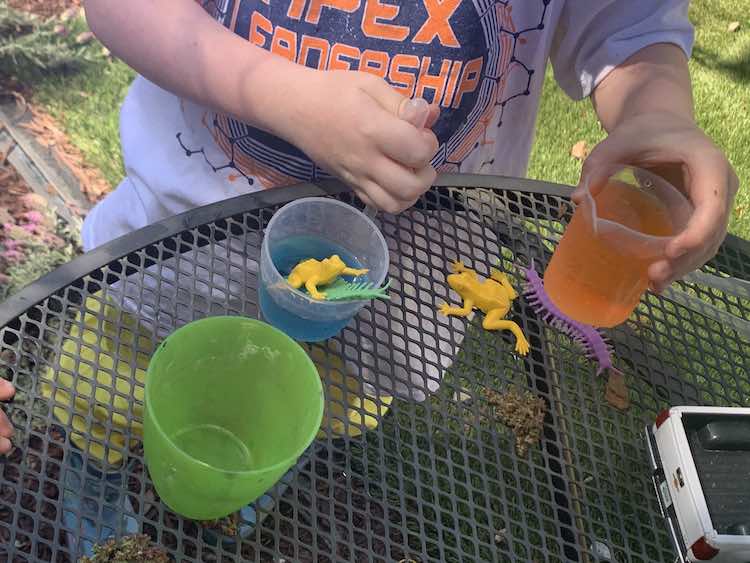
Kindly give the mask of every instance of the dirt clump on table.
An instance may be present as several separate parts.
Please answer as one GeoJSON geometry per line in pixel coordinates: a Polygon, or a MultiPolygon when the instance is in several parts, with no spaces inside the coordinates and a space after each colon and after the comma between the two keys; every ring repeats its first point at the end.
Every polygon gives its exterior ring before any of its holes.
{"type": "Polygon", "coordinates": [[[528,391],[522,391],[515,387],[510,387],[504,392],[500,392],[487,388],[483,390],[486,401],[494,419],[501,421],[512,430],[516,439],[516,451],[519,457],[525,457],[529,447],[538,443],[541,437],[546,409],[546,402],[528,391]]]}
{"type": "Polygon", "coordinates": [[[148,535],[139,535],[127,536],[119,540],[111,540],[102,545],[98,545],[93,548],[93,557],[83,557],[79,563],[170,563],[170,558],[163,549],[154,545],[148,535]]]}

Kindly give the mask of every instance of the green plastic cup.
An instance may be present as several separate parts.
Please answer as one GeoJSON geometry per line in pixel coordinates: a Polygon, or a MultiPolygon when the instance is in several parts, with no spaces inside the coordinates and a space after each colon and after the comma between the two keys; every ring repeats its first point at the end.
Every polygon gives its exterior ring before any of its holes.
{"type": "Polygon", "coordinates": [[[182,327],[167,337],[156,350],[148,367],[145,390],[144,445],[146,463],[157,493],[171,510],[191,519],[210,520],[227,516],[258,498],[278,481],[306,450],[318,433],[324,410],[323,387],[314,364],[300,345],[280,331],[265,323],[247,318],[220,316],[198,320],[182,327]]]}

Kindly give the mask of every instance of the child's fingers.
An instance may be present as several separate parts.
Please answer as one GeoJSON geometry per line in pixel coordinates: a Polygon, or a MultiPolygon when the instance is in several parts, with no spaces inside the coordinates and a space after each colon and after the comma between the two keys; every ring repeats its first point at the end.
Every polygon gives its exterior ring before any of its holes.
{"type": "Polygon", "coordinates": [[[358,197],[366,206],[374,208],[378,208],[374,201],[370,198],[368,194],[362,190],[358,188],[356,191],[358,197]]]}
{"type": "Polygon", "coordinates": [[[438,139],[432,131],[425,129],[418,129],[405,121],[383,113],[378,116],[377,146],[383,153],[395,161],[411,168],[420,169],[428,165],[438,150],[438,139]]]}
{"type": "Polygon", "coordinates": [[[431,186],[435,179],[436,173],[434,169],[428,166],[417,170],[410,169],[388,159],[384,158],[377,161],[373,167],[374,173],[372,177],[360,182],[356,188],[364,202],[393,215],[399,213],[412,206],[425,191],[431,186]]]}
{"type": "MultiPolygon", "coordinates": [[[[725,235],[729,209],[736,189],[732,181],[734,174],[723,153],[702,133],[695,126],[657,116],[649,119],[637,119],[615,130],[591,152],[584,165],[581,178],[593,187],[592,192],[601,187],[603,178],[614,164],[629,163],[646,168],[650,168],[664,163],[685,166],[689,180],[686,190],[694,207],[694,212],[685,229],[671,241],[666,250],[667,257],[673,260],[687,254],[692,254],[695,260],[703,255],[705,250],[717,246],[717,241],[725,235]]],[[[579,201],[582,194],[580,188],[574,195],[574,200],[579,201]]]]}
{"type": "MultiPolygon", "coordinates": [[[[9,439],[13,436],[13,427],[9,420],[4,412],[0,411],[0,454],[7,453],[11,447],[11,443],[9,439]]],[[[0,379],[0,400],[8,400],[15,394],[15,388],[11,383],[4,379],[0,379]]]]}
{"type": "Polygon", "coordinates": [[[427,165],[437,151],[438,141],[432,132],[424,129],[429,120],[436,120],[436,109],[421,98],[413,99],[406,98],[382,79],[367,78],[366,93],[376,101],[384,111],[365,116],[379,125],[379,148],[396,161],[413,168],[421,168],[427,165]]]}
{"type": "Polygon", "coordinates": [[[662,291],[671,281],[673,274],[672,266],[668,260],[659,260],[649,266],[648,273],[649,282],[652,290],[658,293],[662,291]]]}
{"type": "MultiPolygon", "coordinates": [[[[432,184],[436,176],[435,170],[430,166],[423,167],[415,170],[404,166],[386,158],[374,162],[373,171],[373,179],[393,199],[396,206],[402,206],[406,204],[413,204],[432,184]]],[[[398,210],[406,209],[407,205],[398,210]]]]}
{"type": "Polygon", "coordinates": [[[0,378],[0,401],[4,401],[9,399],[13,396],[15,392],[15,387],[8,381],[0,378]]]}
{"type": "Polygon", "coordinates": [[[0,437],[8,438],[9,439],[13,436],[14,430],[12,425],[4,412],[0,411],[0,437]]]}
{"type": "Polygon", "coordinates": [[[597,144],[585,160],[582,167],[578,186],[571,196],[572,201],[577,204],[581,203],[585,192],[584,186],[587,186],[589,192],[594,198],[606,184],[606,180],[613,170],[613,166],[627,162],[632,156],[632,143],[628,143],[627,136],[619,134],[615,131],[602,141],[597,144]]]}
{"type": "Polygon", "coordinates": [[[371,80],[367,87],[367,93],[384,109],[393,115],[405,120],[418,128],[431,128],[439,118],[440,112],[440,106],[434,103],[430,104],[422,98],[406,98],[385,81],[381,79],[371,80]]]}
{"type": "Polygon", "coordinates": [[[715,248],[712,244],[701,251],[702,252],[688,254],[680,258],[671,260],[668,259],[660,260],[650,265],[648,272],[649,281],[653,290],[657,292],[661,292],[675,281],[679,280],[688,274],[700,268],[714,256],[715,252],[715,248]]]}
{"type": "Polygon", "coordinates": [[[399,108],[398,117],[412,125],[417,129],[421,129],[425,127],[430,115],[430,106],[427,101],[421,98],[417,98],[415,99],[405,99],[401,104],[399,108]]]}
{"type": "Polygon", "coordinates": [[[362,90],[378,103],[382,108],[393,116],[398,117],[404,107],[404,104],[408,104],[411,100],[401,94],[384,80],[368,73],[358,74],[358,79],[362,81],[362,90]]]}
{"type": "Polygon", "coordinates": [[[361,194],[360,198],[370,200],[369,204],[382,211],[392,214],[397,214],[410,207],[416,202],[416,198],[412,201],[407,201],[396,198],[375,181],[371,180],[363,180],[358,186],[357,191],[361,194]]]}
{"type": "Polygon", "coordinates": [[[674,259],[689,253],[697,252],[716,243],[718,238],[723,239],[729,211],[729,203],[734,196],[728,175],[730,169],[724,156],[718,151],[707,150],[691,152],[685,162],[689,170],[690,178],[689,195],[694,208],[693,214],[684,230],[671,241],[666,250],[667,256],[674,259]]]}
{"type": "Polygon", "coordinates": [[[429,112],[427,120],[423,127],[430,129],[434,126],[439,118],[440,114],[440,109],[439,105],[433,103],[429,107],[429,112]]]}

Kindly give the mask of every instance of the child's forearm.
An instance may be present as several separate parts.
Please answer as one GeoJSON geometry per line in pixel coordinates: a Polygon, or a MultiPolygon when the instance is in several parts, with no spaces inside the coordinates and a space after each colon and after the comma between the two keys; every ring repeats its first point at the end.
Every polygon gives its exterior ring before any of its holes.
{"type": "Polygon", "coordinates": [[[662,43],[649,46],[636,53],[612,71],[594,90],[592,100],[599,118],[606,131],[610,132],[619,124],[631,117],[642,114],[667,112],[693,121],[693,103],[691,83],[686,57],[681,49],[675,45],[662,43]]]}
{"type": "Polygon", "coordinates": [[[85,0],[86,16],[92,31],[114,54],[154,83],[176,94],[230,115],[263,129],[273,132],[276,115],[285,96],[278,95],[284,90],[294,91],[289,87],[296,72],[304,72],[303,68],[280,57],[273,55],[231,32],[214,20],[194,0],[128,0],[124,1],[98,0],[85,0]]]}

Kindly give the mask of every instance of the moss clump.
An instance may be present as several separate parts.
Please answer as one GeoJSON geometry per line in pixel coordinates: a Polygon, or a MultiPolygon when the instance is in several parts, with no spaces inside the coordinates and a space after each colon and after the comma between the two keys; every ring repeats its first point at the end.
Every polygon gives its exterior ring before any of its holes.
{"type": "Polygon", "coordinates": [[[133,535],[124,537],[119,540],[111,540],[104,544],[95,546],[93,550],[93,557],[84,557],[78,563],[170,563],[170,559],[164,550],[153,545],[148,535],[133,535]]]}

